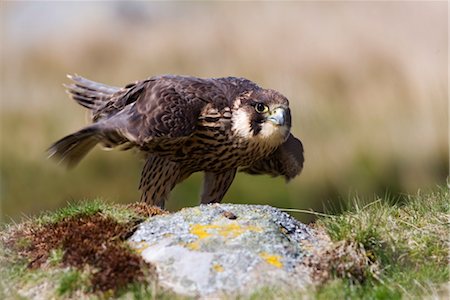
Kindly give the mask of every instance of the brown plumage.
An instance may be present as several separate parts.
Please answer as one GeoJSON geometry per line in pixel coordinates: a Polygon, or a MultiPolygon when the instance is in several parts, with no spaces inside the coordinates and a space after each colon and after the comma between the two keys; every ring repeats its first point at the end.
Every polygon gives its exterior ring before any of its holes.
{"type": "Polygon", "coordinates": [[[202,203],[220,202],[231,184],[238,170],[252,174],[268,174],[274,176],[283,176],[288,180],[298,175],[302,169],[304,160],[302,143],[290,133],[291,119],[288,100],[281,94],[273,90],[261,88],[249,80],[235,77],[204,79],[194,77],[165,75],[157,76],[130,84],[122,88],[113,87],[91,81],[78,76],[69,76],[75,83],[66,86],[70,95],[81,105],[91,110],[93,123],[77,132],[67,136],[58,141],[49,148],[49,155],[70,166],[74,166],[98,143],[109,148],[119,146],[123,149],[137,148],[147,156],[139,188],[142,192],[141,200],[162,207],[174,186],[196,172],[201,171],[205,172],[204,188],[201,198],[202,203]]]}

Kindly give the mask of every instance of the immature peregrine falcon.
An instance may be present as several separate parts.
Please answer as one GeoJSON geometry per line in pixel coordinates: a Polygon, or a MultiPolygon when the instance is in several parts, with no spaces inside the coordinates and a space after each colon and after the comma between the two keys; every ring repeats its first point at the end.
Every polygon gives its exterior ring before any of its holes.
{"type": "Polygon", "coordinates": [[[143,170],[139,188],[142,192],[141,200],[162,207],[174,186],[196,172],[201,171],[205,172],[204,186],[201,198],[202,203],[220,202],[233,181],[237,170],[253,174],[268,174],[274,176],[284,176],[288,181],[299,174],[302,169],[304,160],[302,143],[290,133],[291,117],[288,100],[275,90],[265,89],[246,79],[233,77],[205,79],[185,76],[164,75],[153,77],[118,88],[91,81],[78,76],[68,76],[74,83],[66,86],[73,99],[92,111],[92,124],[58,141],[49,148],[49,156],[54,157],[70,166],[74,166],[98,143],[108,148],[120,146],[124,149],[136,148],[145,154],[147,159],[143,170]]]}

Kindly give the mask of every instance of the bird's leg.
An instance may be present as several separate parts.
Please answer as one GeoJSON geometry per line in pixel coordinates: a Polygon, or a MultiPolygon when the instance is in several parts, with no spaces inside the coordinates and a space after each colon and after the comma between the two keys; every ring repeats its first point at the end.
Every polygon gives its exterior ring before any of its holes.
{"type": "Polygon", "coordinates": [[[155,205],[164,208],[165,201],[167,200],[171,191],[175,186],[175,185],[188,177],[191,173],[186,171],[179,163],[176,163],[164,158],[153,155],[150,155],[147,160],[143,169],[142,172],[139,188],[142,192],[141,197],[141,201],[145,202],[151,205],[155,205]]]}
{"type": "Polygon", "coordinates": [[[201,204],[216,203],[221,202],[222,199],[233,181],[236,174],[236,168],[219,173],[205,172],[203,191],[201,198],[201,204]]]}

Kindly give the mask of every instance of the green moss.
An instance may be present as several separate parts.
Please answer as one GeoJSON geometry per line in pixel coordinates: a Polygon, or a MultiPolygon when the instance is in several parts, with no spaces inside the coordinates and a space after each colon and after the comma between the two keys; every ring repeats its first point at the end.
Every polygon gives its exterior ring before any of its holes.
{"type": "Polygon", "coordinates": [[[63,258],[64,252],[62,249],[52,249],[50,252],[50,254],[48,260],[47,260],[50,266],[58,266],[61,262],[63,258]]]}
{"type": "MultiPolygon", "coordinates": [[[[95,296],[92,292],[91,275],[99,270],[94,269],[90,270],[67,268],[63,261],[65,253],[61,248],[50,249],[47,260],[37,269],[29,268],[29,262],[20,252],[30,246],[31,242],[27,234],[30,229],[37,230],[46,226],[62,222],[66,222],[72,218],[92,216],[100,214],[126,226],[142,219],[135,210],[123,205],[112,205],[98,200],[73,202],[66,207],[53,212],[47,212],[34,219],[29,219],[26,223],[6,226],[4,231],[0,233],[0,268],[2,280],[5,284],[1,286],[0,294],[2,299],[15,299],[30,289],[39,292],[39,285],[44,285],[43,297],[58,295],[65,297],[74,295],[95,296]]],[[[143,284],[141,288],[135,290],[134,294],[142,293],[143,297],[152,291],[143,284]]],[[[107,297],[107,291],[101,295],[107,297]]]]}
{"type": "Polygon", "coordinates": [[[16,247],[19,249],[23,249],[29,246],[30,246],[31,242],[32,241],[28,238],[24,237],[19,237],[16,241],[16,247]]]}
{"type": "Polygon", "coordinates": [[[79,270],[71,269],[70,269],[62,275],[58,282],[58,284],[56,290],[57,294],[61,296],[62,295],[70,295],[77,290],[81,289],[85,284],[86,278],[79,270]]]}
{"type": "Polygon", "coordinates": [[[125,223],[140,217],[135,212],[129,209],[122,205],[117,205],[109,204],[99,199],[94,200],[87,200],[76,202],[69,202],[67,206],[58,210],[54,212],[48,212],[43,214],[36,219],[36,223],[40,225],[51,223],[56,223],[64,219],[72,217],[78,215],[84,215],[88,216],[93,215],[99,212],[107,216],[111,217],[115,220],[120,223],[125,223]]]}
{"type": "Polygon", "coordinates": [[[66,207],[60,209],[53,212],[48,212],[44,214],[37,218],[36,222],[40,225],[51,223],[56,223],[64,219],[72,217],[76,215],[92,215],[96,213],[101,211],[107,205],[99,200],[92,200],[90,201],[85,201],[68,203],[66,207]]]}

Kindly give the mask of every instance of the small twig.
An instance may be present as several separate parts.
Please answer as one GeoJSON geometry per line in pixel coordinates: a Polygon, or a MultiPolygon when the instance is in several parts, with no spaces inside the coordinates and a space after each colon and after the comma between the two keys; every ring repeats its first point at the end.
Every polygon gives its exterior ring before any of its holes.
{"type": "Polygon", "coordinates": [[[429,232],[416,226],[408,222],[401,219],[398,220],[398,221],[407,225],[414,228],[415,229],[422,232],[429,232]]]}
{"type": "Polygon", "coordinates": [[[437,216],[433,216],[433,218],[439,225],[443,225],[445,226],[450,225],[450,221],[443,221],[437,216]]]}
{"type": "Polygon", "coordinates": [[[394,284],[400,289],[403,291],[404,295],[408,296],[405,298],[411,298],[411,294],[405,289],[406,288],[402,286],[402,285],[398,283],[394,284]]]}
{"type": "Polygon", "coordinates": [[[416,279],[413,280],[413,281],[418,287],[422,289],[423,293],[426,294],[428,292],[426,288],[416,279]]]}
{"type": "Polygon", "coordinates": [[[290,212],[294,212],[310,214],[319,216],[328,217],[332,218],[336,216],[332,215],[326,214],[325,213],[321,213],[310,210],[295,209],[283,208],[277,208],[281,210],[281,211],[290,212]]]}

